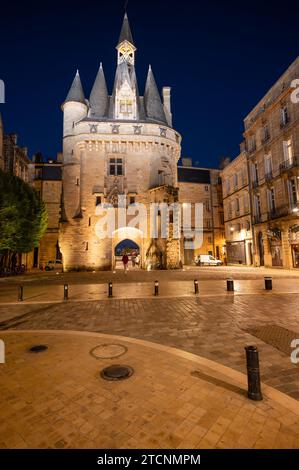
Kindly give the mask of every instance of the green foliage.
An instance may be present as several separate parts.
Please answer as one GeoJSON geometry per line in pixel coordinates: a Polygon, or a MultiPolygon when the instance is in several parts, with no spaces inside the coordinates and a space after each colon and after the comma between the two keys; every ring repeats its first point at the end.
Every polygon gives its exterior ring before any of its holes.
{"type": "Polygon", "coordinates": [[[31,186],[12,174],[4,172],[0,170],[0,254],[9,253],[24,253],[32,251],[37,246],[47,227],[47,213],[45,205],[36,192],[31,186]]]}

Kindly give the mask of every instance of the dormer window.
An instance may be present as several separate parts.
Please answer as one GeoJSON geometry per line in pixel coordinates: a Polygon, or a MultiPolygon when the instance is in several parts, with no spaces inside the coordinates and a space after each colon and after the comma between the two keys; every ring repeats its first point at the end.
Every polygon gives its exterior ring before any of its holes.
{"type": "Polygon", "coordinates": [[[120,100],[120,113],[125,114],[131,114],[133,110],[133,105],[132,100],[120,100]]]}

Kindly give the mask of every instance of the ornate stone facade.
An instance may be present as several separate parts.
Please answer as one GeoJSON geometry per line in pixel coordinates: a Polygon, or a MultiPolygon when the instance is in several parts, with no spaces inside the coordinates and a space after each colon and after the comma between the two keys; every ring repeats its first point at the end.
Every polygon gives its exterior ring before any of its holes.
{"type": "Polygon", "coordinates": [[[89,99],[85,99],[78,71],[63,107],[64,120],[63,141],[63,164],[62,168],[63,192],[59,244],[63,255],[64,269],[110,269],[114,267],[115,245],[124,238],[128,238],[136,242],[140,249],[142,267],[146,268],[153,263],[153,253],[161,260],[163,267],[176,268],[180,266],[180,243],[170,238],[166,240],[152,238],[148,229],[147,233],[128,227],[133,215],[124,223],[116,224],[112,238],[100,238],[96,232],[99,217],[96,213],[97,205],[104,206],[108,204],[115,207],[119,197],[123,197],[124,205],[133,209],[135,203],[143,203],[149,215],[151,202],[172,202],[178,198],[177,179],[177,163],[180,157],[180,148],[181,137],[172,127],[172,118],[170,106],[170,91],[168,87],[163,89],[163,104],[150,66],[148,73],[144,96],[139,96],[134,64],[136,51],[127,17],[125,16],[117,49],[117,67],[114,86],[112,94],[108,94],[104,73],[101,65],[89,99]]]}

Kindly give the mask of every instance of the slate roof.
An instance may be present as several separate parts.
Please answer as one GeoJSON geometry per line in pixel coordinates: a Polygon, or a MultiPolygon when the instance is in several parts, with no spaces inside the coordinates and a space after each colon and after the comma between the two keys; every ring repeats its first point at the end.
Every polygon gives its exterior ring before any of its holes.
{"type": "Polygon", "coordinates": [[[75,77],[70,88],[67,96],[65,100],[65,102],[75,101],[76,102],[80,102],[85,104],[85,98],[83,89],[78,69],[75,76],[75,77]]]}
{"type": "Polygon", "coordinates": [[[125,41],[125,40],[129,42],[134,46],[135,46],[134,43],[128,18],[127,13],[125,13],[121,30],[119,38],[118,45],[125,41]]]}

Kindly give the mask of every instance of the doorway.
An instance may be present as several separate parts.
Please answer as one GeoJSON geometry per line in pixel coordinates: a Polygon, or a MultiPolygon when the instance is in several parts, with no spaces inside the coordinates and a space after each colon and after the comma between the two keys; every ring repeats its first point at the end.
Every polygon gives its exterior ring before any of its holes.
{"type": "Polygon", "coordinates": [[[258,247],[260,262],[260,266],[264,266],[264,251],[263,236],[262,232],[259,232],[258,235],[258,247]]]}

